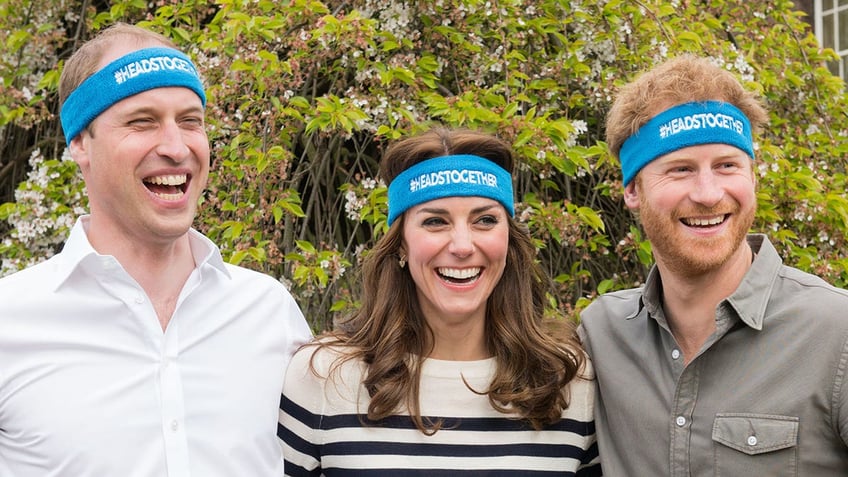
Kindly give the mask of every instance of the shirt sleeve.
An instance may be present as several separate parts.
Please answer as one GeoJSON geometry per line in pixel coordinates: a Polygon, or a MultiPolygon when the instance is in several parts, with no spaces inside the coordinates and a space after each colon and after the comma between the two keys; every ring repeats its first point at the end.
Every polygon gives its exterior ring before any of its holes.
{"type": "Polygon", "coordinates": [[[277,433],[283,450],[285,476],[321,476],[321,426],[325,397],[323,386],[324,379],[315,375],[310,368],[310,359],[317,348],[311,346],[302,349],[293,356],[286,373],[281,400],[277,433]]]}
{"type": "MultiPolygon", "coordinates": [[[[581,380],[585,379],[589,382],[583,382],[579,389],[582,389],[584,396],[578,401],[574,400],[573,403],[578,403],[585,406],[587,419],[586,427],[586,431],[583,443],[583,452],[580,465],[577,470],[576,476],[581,477],[596,477],[602,475],[601,462],[599,454],[594,417],[594,411],[596,396],[596,385],[594,371],[590,358],[586,356],[585,367],[575,380],[581,380]]],[[[574,385],[578,382],[572,381],[571,385],[573,390],[578,387],[574,385]]]]}
{"type": "Polygon", "coordinates": [[[288,368],[294,354],[301,346],[311,341],[314,337],[313,333],[300,308],[288,290],[281,286],[284,294],[283,300],[280,304],[280,309],[283,310],[276,318],[281,318],[284,322],[285,335],[283,343],[284,349],[283,365],[280,371],[283,375],[288,368]]]}
{"type": "Polygon", "coordinates": [[[834,380],[833,393],[833,403],[836,408],[833,414],[835,422],[844,445],[848,448],[848,379],[846,379],[846,373],[848,373],[848,340],[846,340],[843,345],[836,376],[834,380]]]}
{"type": "Polygon", "coordinates": [[[299,347],[313,339],[313,334],[300,308],[292,296],[286,291],[286,302],[287,308],[284,316],[287,321],[288,339],[289,343],[287,357],[287,362],[299,347]]]}

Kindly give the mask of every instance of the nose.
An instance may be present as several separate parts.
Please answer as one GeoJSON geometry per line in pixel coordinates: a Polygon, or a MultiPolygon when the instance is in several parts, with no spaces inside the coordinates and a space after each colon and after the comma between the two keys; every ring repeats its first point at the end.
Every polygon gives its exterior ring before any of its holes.
{"type": "Polygon", "coordinates": [[[708,207],[718,204],[722,199],[724,194],[724,190],[715,171],[708,169],[699,172],[692,190],[689,193],[690,198],[695,202],[708,207]]]}
{"type": "Polygon", "coordinates": [[[190,154],[190,150],[183,137],[183,133],[178,125],[172,121],[164,121],[160,128],[161,133],[158,137],[158,143],[156,146],[156,152],[161,156],[167,157],[177,162],[181,162],[188,158],[190,154]]]}
{"type": "Polygon", "coordinates": [[[474,251],[474,245],[472,232],[467,225],[460,225],[454,228],[449,246],[449,252],[458,257],[466,257],[471,255],[474,251]]]}

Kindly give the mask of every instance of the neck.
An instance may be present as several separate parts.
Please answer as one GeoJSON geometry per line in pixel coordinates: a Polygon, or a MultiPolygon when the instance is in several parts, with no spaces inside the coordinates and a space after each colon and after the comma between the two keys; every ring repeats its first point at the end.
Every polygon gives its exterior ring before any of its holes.
{"type": "Polygon", "coordinates": [[[663,298],[663,307],[670,329],[682,351],[687,363],[693,359],[716,329],[715,315],[718,304],[729,296],[738,288],[751,264],[753,253],[746,241],[728,261],[716,269],[697,275],[683,275],[668,268],[658,258],[657,265],[662,278],[663,298]]]}
{"type": "Polygon", "coordinates": [[[433,348],[428,357],[436,359],[456,361],[468,361],[484,359],[490,357],[484,335],[484,319],[476,323],[466,323],[454,325],[449,325],[442,323],[438,327],[430,323],[433,334],[433,348]]]}
{"type": "Polygon", "coordinates": [[[114,256],[124,269],[139,285],[144,291],[156,312],[158,320],[163,330],[166,328],[175,309],[177,300],[187,279],[195,267],[195,261],[191,251],[188,232],[174,240],[159,242],[122,239],[92,228],[87,231],[89,241],[99,254],[114,256]]]}

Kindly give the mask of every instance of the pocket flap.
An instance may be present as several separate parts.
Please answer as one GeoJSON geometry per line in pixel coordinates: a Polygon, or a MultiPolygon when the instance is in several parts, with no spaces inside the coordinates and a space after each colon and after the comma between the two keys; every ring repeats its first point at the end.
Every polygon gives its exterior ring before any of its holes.
{"type": "Polygon", "coordinates": [[[718,413],[714,422],[712,437],[714,441],[749,455],[754,455],[796,446],[799,426],[799,418],[789,416],[737,413],[718,413]]]}

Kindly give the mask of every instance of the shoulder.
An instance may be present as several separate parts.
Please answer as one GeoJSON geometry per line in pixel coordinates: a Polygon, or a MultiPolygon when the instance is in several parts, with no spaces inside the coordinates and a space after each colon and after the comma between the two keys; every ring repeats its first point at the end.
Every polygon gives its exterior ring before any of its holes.
{"type": "MultiPolygon", "coordinates": [[[[47,287],[51,286],[56,277],[57,270],[57,256],[52,258],[38,263],[27,268],[13,273],[0,278],[0,297],[7,297],[14,298],[14,301],[19,302],[28,296],[35,296],[43,298],[47,287]]],[[[4,298],[0,301],[6,301],[6,298],[4,298]]]]}
{"type": "Polygon", "coordinates": [[[586,422],[592,421],[595,406],[596,388],[594,368],[590,359],[586,357],[582,366],[578,374],[568,385],[569,404],[567,409],[563,410],[563,418],[566,418],[586,422]]]}
{"type": "Polygon", "coordinates": [[[216,281],[220,292],[225,295],[234,293],[238,295],[238,301],[245,303],[253,303],[260,306],[275,308],[291,312],[297,306],[294,298],[284,283],[271,275],[239,266],[226,263],[224,265],[230,279],[216,281]]]}
{"type": "Polygon", "coordinates": [[[9,274],[0,278],[0,284],[4,284],[20,280],[30,279],[34,277],[40,277],[52,272],[55,268],[58,255],[56,255],[48,259],[40,262],[39,262],[21,270],[9,274]]]}
{"type": "Polygon", "coordinates": [[[784,264],[780,269],[778,276],[786,285],[790,286],[795,285],[809,290],[813,292],[821,292],[827,294],[833,294],[842,296],[848,300],[848,291],[834,286],[818,276],[784,264]]]}
{"type": "Polygon", "coordinates": [[[620,321],[633,316],[640,311],[643,288],[639,287],[607,293],[596,298],[592,302],[586,309],[581,312],[581,324],[589,326],[597,325],[603,322],[620,321]]]}
{"type": "Polygon", "coordinates": [[[601,295],[594,299],[587,309],[591,309],[595,310],[612,307],[625,306],[633,303],[637,303],[642,296],[644,289],[643,287],[638,287],[610,292],[601,295]]]}
{"type": "Polygon", "coordinates": [[[801,306],[811,311],[815,310],[822,312],[826,315],[836,315],[842,322],[844,315],[844,311],[848,304],[848,290],[843,289],[832,285],[820,277],[786,265],[780,268],[772,293],[772,300],[790,306],[801,306]],[[835,313],[826,313],[831,310],[835,313]]]}
{"type": "Polygon", "coordinates": [[[230,275],[233,280],[242,283],[248,283],[268,289],[280,289],[284,290],[288,293],[287,289],[281,281],[266,273],[231,264],[225,262],[224,266],[226,270],[230,275]]]}
{"type": "Polygon", "coordinates": [[[769,306],[778,305],[782,303],[801,304],[809,306],[813,309],[827,308],[836,305],[848,305],[848,291],[832,285],[822,278],[813,274],[785,264],[779,256],[777,251],[766,236],[758,234],[750,235],[748,239],[754,249],[759,251],[751,270],[756,270],[757,276],[750,278],[746,277],[746,281],[750,281],[754,287],[762,286],[768,290],[769,306]],[[757,266],[762,261],[764,265],[757,266]]]}
{"type": "MultiPolygon", "coordinates": [[[[577,331],[584,349],[590,356],[595,357],[598,350],[612,351],[626,347],[641,346],[637,343],[643,338],[645,320],[647,315],[643,310],[643,287],[624,290],[607,293],[597,298],[585,309],[580,314],[580,323],[577,331]]],[[[605,359],[609,359],[609,353],[605,359]]]]}
{"type": "Polygon", "coordinates": [[[283,392],[292,401],[306,403],[310,406],[315,406],[319,401],[324,402],[327,409],[343,410],[357,403],[363,392],[361,384],[364,376],[364,364],[358,359],[344,359],[348,357],[341,348],[333,346],[321,346],[316,341],[301,347],[294,355],[287,369],[283,392]]]}
{"type": "Polygon", "coordinates": [[[293,356],[289,365],[287,375],[293,377],[322,380],[354,377],[357,383],[361,378],[364,365],[361,360],[351,357],[349,352],[343,346],[331,344],[327,338],[319,338],[300,347],[293,356]]]}
{"type": "Polygon", "coordinates": [[[300,347],[294,354],[291,361],[291,366],[307,367],[312,366],[319,371],[326,371],[335,360],[342,356],[340,350],[328,345],[325,339],[321,338],[317,338],[300,347]]]}

